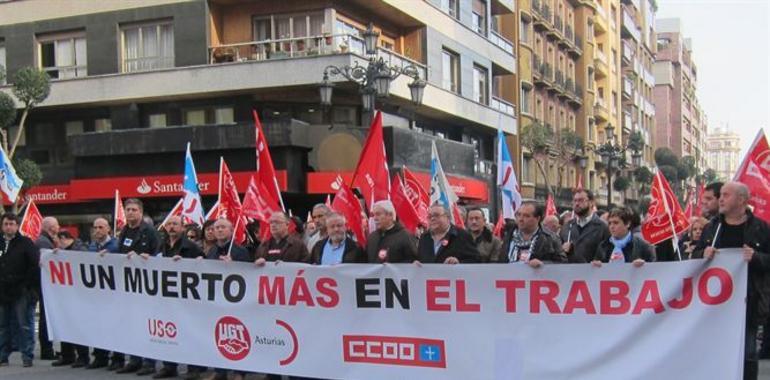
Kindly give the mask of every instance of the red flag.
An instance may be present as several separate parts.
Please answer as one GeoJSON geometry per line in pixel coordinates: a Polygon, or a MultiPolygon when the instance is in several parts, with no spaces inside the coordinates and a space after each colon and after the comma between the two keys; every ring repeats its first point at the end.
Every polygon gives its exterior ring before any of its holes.
{"type": "Polygon", "coordinates": [[[495,236],[501,239],[502,239],[503,231],[505,225],[505,221],[502,213],[503,212],[499,213],[499,217],[494,227],[493,234],[495,236]]]}
{"type": "Polygon", "coordinates": [[[234,238],[236,242],[240,243],[245,240],[245,223],[237,222],[241,214],[242,206],[233,177],[228,167],[223,158],[220,158],[219,188],[217,215],[216,219],[223,218],[228,219],[233,225],[235,229],[234,234],[234,238]]]}
{"type": "Polygon", "coordinates": [[[366,245],[366,237],[362,223],[361,210],[360,204],[350,187],[343,183],[333,199],[332,207],[335,211],[344,215],[347,221],[348,228],[356,238],[357,242],[364,248],[366,245]]]}
{"type": "Polygon", "coordinates": [[[546,217],[549,216],[558,216],[558,214],[557,210],[555,206],[554,199],[552,195],[553,194],[548,194],[546,204],[546,214],[545,212],[546,217]]]}
{"type": "Polygon", "coordinates": [[[219,212],[219,202],[217,201],[205,216],[205,220],[207,221],[212,220],[216,220],[219,212]]]}
{"type": "Polygon", "coordinates": [[[460,212],[460,207],[456,203],[452,203],[452,210],[453,224],[457,227],[465,230],[465,226],[461,211],[460,212]]]}
{"type": "MultiPolygon", "coordinates": [[[[260,236],[261,240],[268,240],[270,237],[269,225],[268,221],[271,214],[277,211],[282,211],[276,200],[272,199],[269,193],[262,182],[258,183],[252,175],[244,199],[242,207],[243,212],[243,216],[256,220],[260,223],[260,236]]],[[[246,221],[241,222],[245,224],[246,221]]]]}
{"type": "Polygon", "coordinates": [[[405,166],[402,169],[404,177],[404,182],[403,182],[405,194],[406,194],[417,213],[421,222],[424,226],[428,226],[428,212],[430,201],[430,197],[428,193],[420,183],[416,176],[405,166]]]}
{"type": "Polygon", "coordinates": [[[642,225],[642,233],[645,240],[654,245],[680,234],[689,228],[689,222],[662,172],[658,171],[654,176],[651,191],[651,202],[649,206],[647,219],[642,225]]]}
{"type": "Polygon", "coordinates": [[[41,230],[43,217],[32,199],[31,198],[27,207],[19,228],[20,233],[34,241],[39,237],[41,230]]]}
{"type": "Polygon", "coordinates": [[[766,137],[763,129],[760,129],[752,144],[738,169],[734,178],[735,181],[739,181],[739,176],[743,174],[746,170],[746,166],[748,166],[748,163],[751,159],[757,165],[766,171],[770,172],[770,145],[766,137]]]}
{"type": "Polygon", "coordinates": [[[256,166],[257,176],[260,182],[262,182],[270,197],[278,202],[281,206],[281,210],[285,210],[284,204],[281,195],[275,172],[274,166],[260,120],[256,111],[252,110],[255,123],[256,146],[256,166]]]}
{"type": "Polygon", "coordinates": [[[699,186],[697,196],[693,203],[694,204],[692,212],[693,217],[694,216],[702,216],[702,205],[701,201],[703,194],[705,190],[705,184],[701,183],[699,186]]]}
{"type": "Polygon", "coordinates": [[[404,186],[399,176],[395,174],[391,182],[393,186],[392,185],[390,196],[399,220],[407,230],[413,233],[417,233],[417,229],[420,224],[420,218],[405,192],[404,186]]]}
{"type": "Polygon", "coordinates": [[[761,165],[753,159],[749,158],[747,163],[744,167],[744,172],[739,172],[736,179],[750,188],[751,196],[748,203],[753,207],[753,214],[766,222],[770,224],[770,205],[767,200],[770,199],[770,172],[761,167],[761,165]]]}
{"type": "Polygon", "coordinates": [[[390,181],[383,137],[382,117],[380,111],[377,111],[372,123],[365,143],[360,156],[353,178],[352,187],[357,187],[361,190],[361,194],[371,194],[372,199],[368,199],[368,204],[372,204],[377,201],[388,199],[390,192],[390,181]]]}
{"type": "Polygon", "coordinates": [[[123,203],[119,195],[119,192],[116,188],[115,193],[115,199],[114,212],[113,214],[114,218],[113,229],[116,236],[122,229],[127,223],[123,203]]]}
{"type": "MultiPolygon", "coordinates": [[[[167,215],[164,219],[158,226],[159,231],[163,229],[166,223],[170,217],[175,216],[181,216],[184,202],[184,198],[180,198],[180,199],[167,215]]],[[[182,223],[185,224],[191,219],[184,217],[182,223]]]]}

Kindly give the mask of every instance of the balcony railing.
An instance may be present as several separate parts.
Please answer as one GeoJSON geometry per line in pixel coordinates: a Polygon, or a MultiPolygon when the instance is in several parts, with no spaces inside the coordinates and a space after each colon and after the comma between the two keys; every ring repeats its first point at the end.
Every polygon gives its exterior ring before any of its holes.
{"type": "Polygon", "coordinates": [[[502,99],[495,96],[491,97],[490,107],[497,110],[501,112],[515,117],[516,114],[515,105],[502,99]]]}
{"type": "Polygon", "coordinates": [[[502,49],[508,53],[512,55],[514,54],[514,46],[511,42],[501,35],[494,31],[491,31],[488,38],[494,44],[502,49]]]}
{"type": "Polygon", "coordinates": [[[638,42],[641,40],[640,32],[633,18],[625,7],[623,7],[623,29],[629,36],[633,38],[638,42]]]}
{"type": "Polygon", "coordinates": [[[568,41],[573,42],[574,42],[574,33],[572,28],[570,25],[566,25],[565,30],[565,36],[568,41]]]}
{"type": "Polygon", "coordinates": [[[630,98],[633,94],[634,86],[633,80],[627,77],[623,77],[623,93],[629,96],[630,98]]]}
{"type": "Polygon", "coordinates": [[[542,64],[540,56],[535,54],[534,56],[533,54],[533,59],[532,70],[533,74],[542,74],[542,70],[541,68],[542,64]]]}
{"type": "Polygon", "coordinates": [[[633,61],[634,53],[632,48],[630,44],[626,42],[623,42],[622,55],[623,59],[630,63],[633,61]]]}
{"type": "Polygon", "coordinates": [[[543,66],[544,67],[542,73],[544,77],[548,80],[553,81],[553,71],[552,67],[550,63],[544,63],[543,66]]]}
{"type": "Polygon", "coordinates": [[[560,87],[564,87],[564,76],[562,71],[560,70],[556,70],[555,79],[555,84],[560,87]]]}
{"type": "Polygon", "coordinates": [[[594,51],[596,58],[602,62],[606,65],[607,63],[607,58],[605,54],[602,50],[598,49],[595,49],[594,51]]]}
{"type": "Polygon", "coordinates": [[[558,15],[556,15],[554,19],[554,25],[557,30],[561,32],[563,31],[563,25],[562,18],[558,15]]]}
{"type": "Polygon", "coordinates": [[[573,94],[575,93],[575,86],[574,82],[571,78],[567,78],[565,84],[565,88],[568,93],[573,94]]]}
{"type": "Polygon", "coordinates": [[[578,98],[582,99],[583,97],[583,90],[582,86],[576,83],[575,86],[575,94],[578,98]]]}

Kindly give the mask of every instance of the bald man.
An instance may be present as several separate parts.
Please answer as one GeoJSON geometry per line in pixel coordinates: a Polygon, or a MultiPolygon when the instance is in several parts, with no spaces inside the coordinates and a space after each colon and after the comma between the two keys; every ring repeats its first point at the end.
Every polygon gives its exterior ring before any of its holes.
{"type": "MultiPolygon", "coordinates": [[[[40,249],[53,249],[58,248],[58,235],[60,228],[58,220],[54,217],[49,217],[43,218],[41,225],[41,232],[34,244],[40,249]]],[[[41,348],[41,358],[44,360],[51,360],[55,359],[53,344],[48,338],[47,323],[44,302],[40,289],[37,289],[37,294],[40,294],[40,314],[38,330],[38,337],[41,348]]],[[[52,364],[56,365],[69,365],[74,363],[75,359],[74,357],[60,358],[52,364]]]]}
{"type": "MultiPolygon", "coordinates": [[[[109,220],[101,217],[95,219],[92,225],[91,237],[91,241],[88,247],[89,251],[98,253],[103,255],[109,253],[119,253],[118,239],[113,238],[109,220]]],[[[85,368],[90,369],[107,368],[110,364],[108,359],[109,351],[97,348],[94,348],[93,353],[94,360],[85,368]]],[[[123,365],[123,354],[115,353],[119,356],[113,356],[113,363],[112,367],[116,368],[123,365]]]]}
{"type": "Polygon", "coordinates": [[[755,339],[759,324],[764,323],[770,313],[768,309],[767,279],[770,274],[770,228],[764,221],[755,217],[748,207],[750,192],[747,186],[738,182],[728,182],[721,187],[719,199],[719,215],[713,218],[704,229],[693,253],[693,258],[703,258],[710,260],[724,248],[739,248],[742,252],[743,259],[749,263],[748,281],[744,360],[744,379],[758,379],[758,353],[755,339]]]}

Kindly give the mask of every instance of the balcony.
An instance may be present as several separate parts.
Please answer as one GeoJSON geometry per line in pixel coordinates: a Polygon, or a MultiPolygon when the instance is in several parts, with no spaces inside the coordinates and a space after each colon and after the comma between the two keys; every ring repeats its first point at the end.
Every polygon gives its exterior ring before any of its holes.
{"type": "Polygon", "coordinates": [[[622,44],[622,64],[625,65],[629,65],[633,62],[634,56],[634,51],[632,45],[625,41],[623,41],[622,44]]]}
{"type": "Polygon", "coordinates": [[[641,42],[641,34],[632,15],[630,13],[626,7],[622,7],[623,18],[622,22],[621,35],[624,38],[633,38],[637,43],[641,42]]]}
{"type": "Polygon", "coordinates": [[[634,90],[634,83],[632,79],[626,76],[624,76],[623,81],[623,89],[622,94],[624,99],[627,100],[631,100],[633,96],[634,90]]]}
{"type": "Polygon", "coordinates": [[[540,56],[536,54],[534,54],[532,60],[532,67],[531,71],[534,78],[537,79],[542,77],[542,69],[541,71],[542,62],[540,56]]]}
{"type": "Polygon", "coordinates": [[[573,38],[574,43],[572,47],[569,51],[569,53],[573,55],[574,58],[578,58],[582,55],[583,51],[583,41],[581,37],[575,34],[574,39],[573,38]]]}
{"type": "Polygon", "coordinates": [[[490,107],[499,111],[505,114],[515,117],[516,113],[515,105],[500,98],[493,95],[491,98],[490,107]]]}
{"type": "Polygon", "coordinates": [[[546,4],[542,4],[540,8],[539,13],[540,17],[535,19],[533,26],[536,31],[552,31],[551,18],[551,14],[550,7],[546,4]]]}
{"type": "Polygon", "coordinates": [[[607,59],[605,55],[602,51],[598,49],[594,51],[595,55],[594,64],[596,76],[598,78],[603,78],[608,76],[609,70],[607,62],[607,59]]]}
{"type": "Polygon", "coordinates": [[[647,68],[643,67],[642,70],[642,77],[645,84],[651,87],[655,87],[655,80],[654,76],[647,68]]]}
{"type": "Polygon", "coordinates": [[[494,44],[509,54],[514,55],[514,45],[508,40],[492,29],[489,35],[489,40],[494,44]]]}
{"type": "Polygon", "coordinates": [[[553,19],[553,25],[554,27],[547,31],[547,37],[551,38],[552,39],[557,39],[563,34],[562,29],[563,31],[563,22],[560,16],[559,15],[555,15],[553,19]]]}
{"type": "Polygon", "coordinates": [[[594,17],[594,27],[598,34],[602,34],[607,32],[608,30],[607,22],[608,20],[606,12],[602,6],[598,5],[596,8],[596,17],[594,17]]]}
{"type": "Polygon", "coordinates": [[[598,98],[597,96],[594,106],[594,115],[597,120],[602,121],[607,121],[609,118],[609,112],[606,106],[605,102],[603,98],[598,98]]]}
{"type": "Polygon", "coordinates": [[[537,19],[541,17],[541,0],[531,0],[531,12],[534,18],[537,19]]]}
{"type": "Polygon", "coordinates": [[[569,96],[568,101],[572,106],[576,108],[580,107],[583,103],[583,90],[581,86],[577,84],[572,85],[572,80],[568,79],[567,85],[567,89],[569,96]]]}
{"type": "Polygon", "coordinates": [[[625,133],[630,133],[634,131],[633,118],[631,114],[631,113],[624,111],[623,114],[623,128],[625,133]]]}

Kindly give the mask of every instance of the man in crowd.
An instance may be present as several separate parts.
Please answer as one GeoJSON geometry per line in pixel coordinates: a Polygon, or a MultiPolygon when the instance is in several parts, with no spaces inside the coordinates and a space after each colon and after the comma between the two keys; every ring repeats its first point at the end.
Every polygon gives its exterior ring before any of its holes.
{"type": "MultiPolygon", "coordinates": [[[[143,211],[143,204],[139,199],[131,198],[124,201],[124,211],[127,223],[118,236],[119,253],[126,254],[130,257],[138,255],[145,259],[157,253],[159,246],[159,240],[155,228],[151,225],[143,221],[144,216],[143,211]]],[[[137,375],[148,375],[155,372],[154,364],[154,360],[148,360],[143,365],[143,358],[136,356],[131,356],[127,364],[116,371],[120,374],[138,372],[137,375]]],[[[114,354],[113,363],[120,363],[119,354],[114,354]]]]}
{"type": "Polygon", "coordinates": [[[713,218],[704,229],[693,253],[693,257],[711,259],[723,248],[738,248],[742,250],[743,257],[749,264],[746,306],[746,319],[743,378],[754,380],[758,378],[758,354],[756,344],[756,337],[759,324],[764,323],[770,313],[768,309],[768,291],[766,285],[767,276],[770,271],[770,228],[764,221],[755,217],[748,207],[750,192],[747,186],[738,182],[729,182],[721,186],[719,200],[719,214],[713,218]]]}
{"type": "Polygon", "coordinates": [[[403,227],[400,223],[396,222],[396,216],[395,209],[392,202],[388,200],[382,200],[374,203],[372,208],[375,222],[375,230],[369,234],[367,241],[367,257],[369,263],[411,263],[417,259],[416,247],[413,237],[403,227]]]}
{"type": "Polygon", "coordinates": [[[19,226],[19,219],[15,214],[7,213],[0,218],[3,237],[0,241],[0,367],[9,365],[12,329],[19,338],[18,343],[24,367],[29,367],[33,366],[34,346],[34,331],[29,322],[31,309],[30,305],[35,297],[34,293],[40,282],[39,266],[38,262],[39,250],[32,241],[18,232],[19,226]],[[11,320],[15,321],[12,326],[11,320]]]}
{"type": "Polygon", "coordinates": [[[312,250],[317,242],[321,240],[326,239],[327,235],[325,218],[330,211],[328,207],[324,204],[316,204],[312,210],[312,218],[313,222],[316,227],[314,231],[306,236],[305,240],[306,246],[308,251],[312,250]]]}
{"type": "Polygon", "coordinates": [[[593,266],[601,266],[602,263],[633,263],[634,266],[641,267],[646,262],[650,262],[655,261],[655,255],[653,247],[649,244],[640,236],[632,233],[633,220],[633,213],[629,210],[625,208],[616,208],[609,212],[608,219],[608,226],[611,236],[608,240],[601,241],[592,260],[593,266]]]}
{"type": "Polygon", "coordinates": [[[533,268],[541,267],[546,262],[562,263],[567,262],[567,258],[559,245],[559,240],[557,236],[546,230],[541,225],[544,215],[544,207],[532,201],[524,201],[516,212],[516,227],[508,232],[504,238],[503,249],[499,262],[504,263],[524,263],[533,268]]]}
{"type": "MultiPolygon", "coordinates": [[[[77,344],[66,342],[61,342],[61,355],[59,359],[51,364],[54,366],[61,366],[70,364],[74,368],[80,368],[88,366],[90,361],[89,354],[89,347],[77,344]]],[[[70,232],[62,230],[57,235],[58,247],[63,250],[82,251],[86,251],[87,247],[79,240],[73,237],[70,232]]]]}
{"type": "Polygon", "coordinates": [[[572,221],[562,227],[560,235],[562,243],[562,250],[566,253],[570,263],[587,263],[593,258],[599,244],[601,242],[609,239],[610,235],[607,224],[600,219],[593,211],[595,205],[594,200],[594,196],[591,191],[582,189],[575,192],[573,196],[573,211],[575,215],[572,221]]]}
{"type": "Polygon", "coordinates": [[[359,245],[351,238],[347,236],[347,231],[346,220],[344,216],[338,213],[333,212],[326,215],[325,219],[326,229],[328,237],[318,242],[313,248],[311,254],[311,262],[316,265],[333,265],[343,263],[367,263],[366,255],[359,245]]]}
{"type": "Polygon", "coordinates": [[[721,191],[723,184],[722,182],[715,182],[706,186],[701,197],[702,213],[704,218],[709,219],[709,220],[719,215],[719,202],[721,191]]]}
{"type": "Polygon", "coordinates": [[[471,234],[473,240],[480,255],[480,263],[498,262],[499,256],[502,244],[501,240],[493,235],[492,231],[487,226],[485,215],[481,209],[477,207],[472,207],[467,209],[467,216],[466,227],[471,234]]]}
{"type": "MultiPolygon", "coordinates": [[[[310,255],[304,243],[297,237],[289,235],[289,227],[290,221],[288,215],[281,211],[276,211],[268,218],[270,229],[271,238],[263,242],[257,250],[256,264],[261,266],[268,262],[278,261],[293,262],[301,262],[306,263],[310,261],[310,255]]],[[[323,226],[324,232],[327,226],[323,226]]],[[[319,231],[322,226],[318,225],[319,231]]]]}
{"type": "Polygon", "coordinates": [[[542,224],[544,229],[553,234],[558,236],[561,227],[559,217],[555,215],[549,215],[544,218],[542,224]]]}
{"type": "Polygon", "coordinates": [[[470,234],[464,230],[452,225],[450,211],[442,205],[435,204],[429,208],[429,228],[427,232],[423,233],[420,237],[418,245],[418,261],[422,263],[441,263],[445,264],[476,263],[480,261],[480,255],[476,247],[470,234]]]}
{"type": "MultiPolygon", "coordinates": [[[[118,240],[111,236],[111,230],[109,222],[104,218],[100,217],[94,220],[92,227],[92,240],[87,249],[92,252],[97,252],[101,254],[112,253],[119,253],[118,240]]],[[[109,351],[102,349],[94,348],[93,352],[94,360],[85,368],[94,369],[109,367],[115,369],[122,367],[123,363],[123,355],[118,353],[114,353],[112,364],[108,363],[108,359],[109,351]]]]}
{"type": "MultiPolygon", "coordinates": [[[[44,301],[39,286],[35,289],[40,295],[40,315],[38,325],[38,337],[41,348],[41,359],[46,360],[51,360],[55,359],[55,355],[52,342],[48,339],[47,320],[44,301]]],[[[41,223],[41,233],[35,243],[39,249],[54,249],[58,247],[58,234],[60,227],[57,219],[53,217],[44,217],[41,223]]],[[[66,360],[59,359],[51,365],[68,365],[73,363],[74,358],[66,358],[66,360]]],[[[34,311],[34,301],[31,306],[34,311]]],[[[30,323],[34,326],[34,321],[30,323]]]]}

